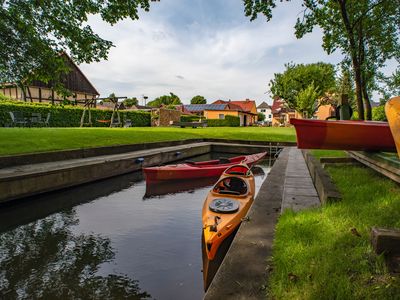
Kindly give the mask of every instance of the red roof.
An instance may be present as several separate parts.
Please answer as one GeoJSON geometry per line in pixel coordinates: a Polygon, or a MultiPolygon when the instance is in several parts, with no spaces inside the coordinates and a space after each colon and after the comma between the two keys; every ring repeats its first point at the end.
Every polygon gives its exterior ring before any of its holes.
{"type": "Polygon", "coordinates": [[[294,110],[290,109],[285,105],[285,101],[282,99],[278,97],[275,97],[271,108],[272,114],[279,114],[285,112],[294,112],[294,110]]]}
{"type": "Polygon", "coordinates": [[[215,104],[224,104],[226,103],[232,106],[231,109],[238,110],[249,113],[251,113],[251,111],[254,106],[255,109],[256,105],[254,100],[247,99],[243,101],[230,101],[218,100],[212,103],[215,104]],[[238,106],[241,109],[237,109],[238,106]]]}

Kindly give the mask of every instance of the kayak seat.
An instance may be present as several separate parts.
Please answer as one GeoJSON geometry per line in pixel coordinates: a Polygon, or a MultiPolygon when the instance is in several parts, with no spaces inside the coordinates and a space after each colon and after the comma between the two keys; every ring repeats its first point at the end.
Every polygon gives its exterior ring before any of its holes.
{"type": "Polygon", "coordinates": [[[247,185],[242,179],[235,177],[228,177],[221,181],[216,188],[215,191],[221,194],[222,194],[243,195],[247,193],[247,185]]]}
{"type": "Polygon", "coordinates": [[[247,191],[247,186],[245,182],[241,179],[235,177],[231,177],[229,183],[229,188],[232,192],[233,191],[239,192],[239,194],[245,194],[247,191]]]}
{"type": "Polygon", "coordinates": [[[219,164],[227,164],[232,162],[227,158],[223,157],[222,157],[220,158],[219,159],[219,164]]]}

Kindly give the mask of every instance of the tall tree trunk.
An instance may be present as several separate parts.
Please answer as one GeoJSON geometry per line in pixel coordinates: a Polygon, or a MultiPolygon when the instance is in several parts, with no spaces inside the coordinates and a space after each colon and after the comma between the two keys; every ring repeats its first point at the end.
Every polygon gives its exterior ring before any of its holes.
{"type": "Polygon", "coordinates": [[[29,85],[27,85],[27,89],[30,100],[30,102],[33,102],[31,91],[29,85]]]}
{"type": "Polygon", "coordinates": [[[371,105],[365,82],[364,81],[363,90],[363,94],[364,104],[365,108],[366,120],[372,120],[372,112],[371,105]]]}
{"type": "Polygon", "coordinates": [[[26,100],[26,93],[24,84],[20,81],[18,81],[17,84],[17,86],[19,86],[21,90],[22,96],[22,98],[25,102],[26,100]]]}
{"type": "Polygon", "coordinates": [[[362,67],[361,76],[361,85],[365,115],[365,119],[367,120],[371,120],[372,118],[371,106],[367,89],[368,83],[370,78],[368,78],[368,69],[365,64],[365,39],[363,31],[363,24],[361,19],[358,25],[358,54],[360,66],[362,67]]]}
{"type": "Polygon", "coordinates": [[[360,120],[364,120],[364,108],[362,98],[362,84],[361,67],[360,62],[357,56],[357,48],[356,43],[354,37],[354,33],[347,13],[346,4],[346,0],[336,0],[339,4],[341,12],[342,19],[349,39],[351,57],[353,70],[355,75],[356,95],[357,101],[357,105],[359,117],[360,120]]]}

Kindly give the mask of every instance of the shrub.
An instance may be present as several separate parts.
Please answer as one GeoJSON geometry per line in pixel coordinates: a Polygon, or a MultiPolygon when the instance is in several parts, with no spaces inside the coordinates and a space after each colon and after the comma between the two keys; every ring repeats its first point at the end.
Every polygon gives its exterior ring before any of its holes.
{"type": "Polygon", "coordinates": [[[227,115],[226,117],[225,115],[225,119],[227,122],[227,126],[234,127],[239,127],[240,125],[240,119],[239,117],[227,115]]]}
{"type": "Polygon", "coordinates": [[[208,119],[207,122],[207,126],[212,127],[236,127],[240,126],[240,119],[239,117],[227,115],[226,117],[225,115],[225,119],[208,119]]]}
{"type": "Polygon", "coordinates": [[[201,117],[196,115],[181,115],[180,120],[182,122],[197,122],[199,121],[201,117]]]}
{"type": "MultiPolygon", "coordinates": [[[[76,127],[80,126],[80,122],[83,111],[83,107],[75,106],[58,106],[41,103],[30,103],[19,101],[0,101],[0,126],[9,126],[11,123],[11,118],[8,112],[21,112],[26,114],[39,113],[44,117],[49,113],[51,114],[49,122],[49,126],[54,127],[76,127]]],[[[134,111],[120,111],[121,123],[128,119],[131,119],[132,126],[137,127],[141,127],[150,126],[150,115],[148,112],[134,111]]],[[[96,120],[111,120],[112,111],[108,110],[90,109],[91,114],[92,126],[97,127],[108,127],[110,123],[97,122],[96,120]]],[[[86,123],[88,120],[88,112],[86,112],[85,119],[86,123]]]]}
{"type": "Polygon", "coordinates": [[[382,105],[372,108],[372,120],[377,121],[387,121],[387,120],[385,112],[385,106],[383,105],[382,105]]]}

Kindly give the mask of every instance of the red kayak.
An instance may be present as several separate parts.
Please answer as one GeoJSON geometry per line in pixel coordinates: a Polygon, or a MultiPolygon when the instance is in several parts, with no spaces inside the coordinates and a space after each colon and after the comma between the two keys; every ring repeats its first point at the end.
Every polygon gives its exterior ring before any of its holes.
{"type": "Polygon", "coordinates": [[[207,177],[217,177],[221,175],[225,169],[231,166],[242,162],[250,166],[251,166],[264,158],[267,152],[260,153],[244,156],[240,156],[227,159],[214,160],[199,162],[187,162],[180,164],[155,167],[143,168],[146,180],[146,182],[152,182],[170,180],[177,180],[207,177]]]}
{"type": "Polygon", "coordinates": [[[299,119],[292,118],[289,122],[295,126],[297,137],[297,146],[301,149],[323,149],[342,150],[365,151],[396,151],[395,143],[387,122],[365,121],[355,121],[345,120],[329,121],[321,120],[299,119]]]}

